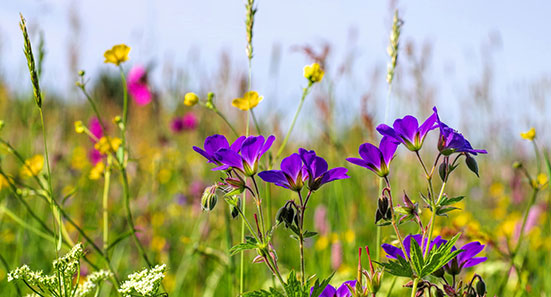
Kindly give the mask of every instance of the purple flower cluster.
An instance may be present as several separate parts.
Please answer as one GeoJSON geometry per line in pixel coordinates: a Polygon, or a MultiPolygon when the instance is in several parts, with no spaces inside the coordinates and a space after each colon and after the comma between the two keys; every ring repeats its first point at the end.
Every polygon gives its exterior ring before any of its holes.
{"type": "MultiPolygon", "coordinates": [[[[349,286],[353,289],[356,285],[357,281],[355,280],[350,280],[350,281],[343,282],[339,288],[336,288],[331,285],[327,285],[326,287],[318,297],[351,297],[353,296],[351,292],[350,291],[349,286]]],[[[312,287],[311,291],[312,293],[313,289],[312,287]]]]}
{"type": "Polygon", "coordinates": [[[440,121],[436,107],[434,107],[432,116],[430,116],[420,125],[415,117],[408,115],[403,118],[394,120],[393,127],[383,124],[379,125],[376,129],[383,137],[378,147],[369,143],[362,144],[359,149],[360,158],[348,158],[347,161],[356,165],[364,167],[372,171],[381,177],[385,177],[390,173],[389,166],[398,145],[402,144],[409,150],[415,152],[420,150],[428,133],[432,130],[439,128],[440,134],[438,144],[438,149],[442,155],[448,156],[454,153],[463,153],[469,155],[486,154],[487,150],[474,149],[464,136],[444,123],[440,121]]]}
{"type": "MultiPolygon", "coordinates": [[[[474,257],[477,255],[484,249],[485,245],[475,241],[476,242],[471,242],[464,245],[460,248],[461,252],[444,267],[452,274],[459,274],[461,269],[471,267],[487,260],[487,257],[474,257]]],[[[420,247],[423,240],[422,248],[423,253],[431,251],[435,246],[437,248],[446,243],[447,241],[438,236],[431,241],[428,251],[426,251],[428,238],[423,238],[421,234],[417,234],[415,235],[409,235],[404,238],[403,243],[404,248],[407,254],[407,259],[404,255],[403,251],[399,248],[386,243],[382,245],[383,250],[387,253],[387,257],[391,259],[396,259],[400,256],[406,260],[410,258],[411,244],[411,240],[414,239],[420,247]]],[[[454,245],[452,252],[458,250],[454,245]]]]}
{"type": "Polygon", "coordinates": [[[258,176],[266,182],[271,183],[295,191],[300,191],[306,183],[310,191],[316,191],[323,185],[332,181],[342,179],[349,178],[346,168],[340,167],[328,169],[328,163],[322,158],[316,155],[315,151],[308,151],[301,148],[298,153],[294,153],[283,159],[280,166],[281,170],[271,170],[260,172],[258,176]]]}

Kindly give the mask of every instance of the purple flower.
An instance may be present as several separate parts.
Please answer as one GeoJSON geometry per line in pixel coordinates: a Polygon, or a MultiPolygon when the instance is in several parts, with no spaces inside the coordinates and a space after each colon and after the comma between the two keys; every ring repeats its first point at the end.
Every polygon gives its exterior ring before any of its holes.
{"type": "Polygon", "coordinates": [[[474,149],[468,141],[464,137],[462,134],[451,128],[439,120],[436,107],[433,107],[434,113],[436,114],[438,127],[440,128],[440,134],[438,142],[438,149],[443,155],[448,156],[454,153],[463,153],[475,155],[479,153],[483,154],[487,154],[487,150],[474,149]]]}
{"type": "Polygon", "coordinates": [[[398,142],[403,144],[411,151],[417,151],[421,149],[425,138],[428,132],[436,128],[435,123],[437,119],[436,110],[432,115],[427,118],[423,124],[419,127],[418,121],[415,117],[408,115],[401,119],[396,119],[393,124],[393,127],[383,124],[379,125],[376,129],[381,134],[392,138],[398,142]]]}
{"type": "MultiPolygon", "coordinates": [[[[338,289],[336,289],[331,285],[327,285],[327,286],[322,292],[319,296],[320,297],[352,297],[352,294],[347,284],[351,286],[350,287],[354,288],[356,285],[357,280],[352,280],[344,282],[338,289]]],[[[311,288],[311,295],[313,291],[313,288],[311,288]]]]}
{"type": "Polygon", "coordinates": [[[273,183],[279,186],[296,191],[300,191],[304,185],[304,181],[308,178],[308,173],[305,168],[300,157],[298,153],[294,153],[289,156],[283,159],[280,166],[281,170],[272,170],[264,171],[259,173],[259,177],[265,181],[269,183],[273,183]]]}
{"type": "MultiPolygon", "coordinates": [[[[449,262],[446,266],[447,271],[451,274],[459,274],[461,269],[471,267],[476,265],[487,260],[487,257],[474,257],[478,254],[483,250],[485,246],[480,243],[476,241],[477,242],[471,242],[466,244],[460,248],[461,252],[453,259],[449,262]]],[[[454,247],[452,247],[452,251],[458,250],[454,247]]]]}
{"type": "Polygon", "coordinates": [[[275,140],[275,136],[271,135],[266,139],[262,136],[250,136],[245,139],[241,145],[240,154],[237,151],[230,148],[223,148],[218,150],[215,154],[216,159],[219,160],[222,165],[212,170],[225,170],[231,167],[242,172],[247,176],[253,176],[258,170],[258,161],[263,154],[269,149],[275,140]]]}
{"type": "Polygon", "coordinates": [[[197,117],[192,113],[190,112],[185,114],[185,115],[181,117],[177,117],[173,118],[170,124],[170,127],[173,133],[179,133],[183,131],[194,130],[197,126],[197,121],[198,123],[197,117]]]}
{"type": "Polygon", "coordinates": [[[343,167],[339,167],[328,170],[328,165],[326,161],[322,158],[316,155],[315,150],[308,151],[300,147],[299,154],[301,159],[308,173],[308,188],[312,191],[316,191],[323,185],[332,181],[336,180],[350,178],[347,174],[348,169],[343,167]]]}
{"type": "MultiPolygon", "coordinates": [[[[416,241],[419,246],[421,246],[422,234],[417,234],[415,235],[409,235],[404,238],[403,242],[404,248],[407,254],[407,258],[405,257],[403,252],[401,248],[393,246],[389,244],[381,244],[383,249],[387,254],[387,258],[394,259],[401,257],[406,260],[410,259],[411,243],[412,237],[416,241]]],[[[428,252],[430,252],[436,244],[436,249],[447,242],[447,241],[443,239],[439,236],[436,236],[431,242],[428,252]]],[[[423,254],[425,254],[428,238],[424,238],[423,250],[423,254]]]]}
{"type": "Polygon", "coordinates": [[[207,159],[209,163],[213,163],[219,166],[223,164],[215,156],[216,152],[222,149],[228,149],[237,152],[240,150],[245,138],[244,136],[237,138],[231,146],[225,136],[216,134],[206,138],[204,144],[204,150],[198,147],[194,146],[193,150],[200,154],[207,159]]]}
{"type": "Polygon", "coordinates": [[[387,136],[384,136],[381,141],[378,148],[372,144],[368,143],[361,144],[359,148],[359,153],[362,159],[356,158],[346,158],[347,161],[356,165],[364,167],[371,170],[375,173],[381,177],[386,177],[389,173],[389,165],[392,159],[397,148],[397,143],[391,138],[387,136]]]}

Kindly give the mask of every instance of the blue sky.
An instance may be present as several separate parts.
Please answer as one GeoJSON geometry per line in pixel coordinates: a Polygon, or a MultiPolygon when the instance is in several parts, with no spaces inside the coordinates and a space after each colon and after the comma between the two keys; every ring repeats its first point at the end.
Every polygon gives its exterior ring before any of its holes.
{"type": "MultiPolygon", "coordinates": [[[[68,75],[67,45],[70,41],[69,26],[69,7],[76,7],[82,23],[82,33],[79,37],[80,53],[79,67],[92,75],[109,66],[103,64],[103,52],[114,44],[123,42],[132,46],[131,59],[136,63],[157,62],[161,64],[167,61],[181,67],[190,61],[190,51],[200,52],[200,63],[208,74],[215,70],[222,50],[228,51],[234,63],[246,70],[244,20],[244,6],[241,0],[170,1],[166,0],[105,0],[83,1],[57,0],[17,0],[0,3],[0,68],[9,82],[17,84],[25,81],[25,66],[20,33],[18,27],[18,13],[22,11],[31,27],[38,25],[45,33],[48,53],[45,68],[44,84],[61,92],[72,86],[73,79],[68,75]]],[[[524,1],[398,1],[398,6],[405,21],[402,40],[411,40],[417,43],[431,42],[433,46],[429,80],[438,87],[436,96],[440,102],[453,102],[440,109],[451,114],[467,95],[469,85],[478,80],[481,75],[484,62],[481,53],[490,36],[499,36],[501,46],[494,51],[492,63],[495,71],[495,97],[507,105],[499,107],[506,116],[511,110],[530,112],[523,102],[527,85],[540,78],[551,74],[551,37],[549,33],[551,1],[524,1]]],[[[281,74],[277,83],[277,107],[280,111],[287,101],[298,97],[303,84],[302,67],[309,62],[303,55],[290,49],[297,45],[319,45],[326,41],[334,45],[334,61],[341,61],[347,50],[347,35],[354,28],[358,35],[356,51],[359,55],[353,66],[358,83],[342,87],[341,97],[360,95],[370,72],[375,68],[385,69],[387,60],[386,51],[391,16],[387,1],[301,0],[259,0],[254,39],[255,57],[253,66],[254,88],[267,95],[274,83],[267,78],[272,46],[276,43],[282,47],[281,74]]],[[[408,112],[408,107],[398,106],[393,112],[398,115],[408,112]]],[[[153,75],[157,82],[162,78],[160,66],[153,75]]]]}

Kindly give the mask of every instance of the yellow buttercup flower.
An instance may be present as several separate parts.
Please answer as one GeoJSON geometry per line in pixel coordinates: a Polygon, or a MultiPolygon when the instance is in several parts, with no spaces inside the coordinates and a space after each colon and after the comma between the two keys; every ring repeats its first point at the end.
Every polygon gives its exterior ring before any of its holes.
{"type": "Polygon", "coordinates": [[[246,93],[245,93],[242,98],[237,98],[232,101],[233,106],[242,110],[245,111],[249,110],[257,106],[259,102],[263,101],[263,97],[259,95],[256,91],[250,91],[246,93]]]}
{"type": "Polygon", "coordinates": [[[97,180],[101,178],[105,170],[105,164],[101,161],[97,163],[96,164],[91,170],[89,174],[89,178],[92,180],[97,180]]]}
{"type": "Polygon", "coordinates": [[[534,127],[532,127],[529,131],[525,132],[523,132],[520,134],[522,138],[528,140],[532,141],[534,140],[536,136],[536,132],[534,127]]]}
{"type": "Polygon", "coordinates": [[[310,81],[310,83],[316,83],[321,81],[324,75],[324,71],[318,63],[313,63],[313,64],[305,66],[304,69],[304,77],[310,81]]]}
{"type": "Polygon", "coordinates": [[[111,63],[117,65],[117,66],[126,61],[129,59],[128,55],[131,48],[124,44],[114,45],[110,50],[105,51],[104,55],[105,59],[104,63],[111,63]]]}
{"type": "Polygon", "coordinates": [[[43,167],[44,163],[44,157],[41,155],[36,155],[26,160],[24,165],[21,169],[21,175],[23,176],[30,177],[38,175],[41,171],[43,167]]]}
{"type": "Polygon", "coordinates": [[[80,133],[78,134],[84,133],[85,129],[84,125],[82,121],[75,121],[74,125],[76,133],[80,133]]]}
{"type": "Polygon", "coordinates": [[[94,146],[95,149],[99,151],[102,155],[105,155],[109,153],[109,152],[116,152],[122,143],[122,141],[120,138],[116,137],[110,139],[110,145],[109,142],[109,138],[105,136],[104,136],[99,139],[99,140],[94,146]],[[114,151],[111,151],[111,146],[113,150],[114,151]]]}
{"type": "Polygon", "coordinates": [[[541,189],[542,189],[546,186],[548,182],[548,178],[546,174],[542,173],[541,173],[535,178],[537,179],[532,180],[532,185],[541,189]]]}
{"type": "Polygon", "coordinates": [[[189,92],[185,94],[184,99],[184,104],[187,106],[192,106],[198,103],[199,102],[199,98],[196,94],[192,92],[189,92]]]}

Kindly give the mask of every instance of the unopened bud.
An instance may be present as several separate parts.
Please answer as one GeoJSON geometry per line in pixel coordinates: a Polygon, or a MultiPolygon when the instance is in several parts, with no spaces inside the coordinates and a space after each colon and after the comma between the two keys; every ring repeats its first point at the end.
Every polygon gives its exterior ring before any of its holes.
{"type": "Polygon", "coordinates": [[[203,193],[201,200],[201,205],[203,210],[207,212],[213,210],[217,202],[218,198],[216,194],[217,188],[219,188],[215,185],[206,188],[203,193]]]}
{"type": "Polygon", "coordinates": [[[476,285],[476,291],[479,296],[484,296],[484,295],[486,292],[486,285],[482,278],[479,278],[479,280],[476,285]]]}

